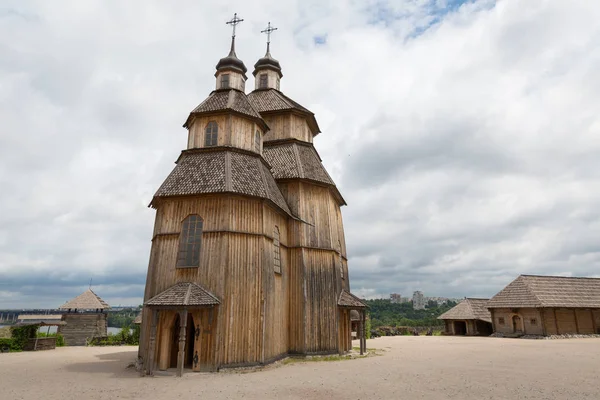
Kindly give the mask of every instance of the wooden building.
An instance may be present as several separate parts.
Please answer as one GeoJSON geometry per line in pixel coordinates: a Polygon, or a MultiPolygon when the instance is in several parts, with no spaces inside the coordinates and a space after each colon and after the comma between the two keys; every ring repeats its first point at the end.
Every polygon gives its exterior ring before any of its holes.
{"type": "Polygon", "coordinates": [[[67,346],[85,346],[89,338],[107,336],[107,315],[106,310],[110,309],[110,306],[90,289],[59,307],[59,309],[66,311],[61,318],[66,324],[58,327],[58,332],[62,335],[67,346]]]}
{"type": "Polygon", "coordinates": [[[350,293],[347,259],[341,209],[346,203],[323,165],[313,143],[320,130],[313,113],[284,94],[280,88],[282,70],[279,62],[272,57],[268,43],[266,55],[254,64],[255,89],[246,95],[246,66],[236,55],[234,34],[229,55],[216,64],[216,89],[190,113],[184,124],[188,132],[187,148],[181,152],[174,169],[157,191],[151,202],[156,214],[145,292],[139,355],[148,374],[175,366],[179,375],[185,367],[195,371],[215,371],[219,368],[267,364],[291,354],[321,354],[342,353],[351,350],[350,310],[361,310],[363,323],[365,305],[350,293]]]}
{"type": "Polygon", "coordinates": [[[489,299],[471,298],[466,298],[448,311],[439,316],[437,319],[444,320],[445,326],[444,332],[446,335],[487,336],[493,334],[491,315],[489,311],[486,307],[489,299]]]}
{"type": "Polygon", "coordinates": [[[600,334],[600,278],[521,275],[491,299],[487,305],[493,320],[494,331],[511,336],[534,335],[589,334],[600,334]]]}

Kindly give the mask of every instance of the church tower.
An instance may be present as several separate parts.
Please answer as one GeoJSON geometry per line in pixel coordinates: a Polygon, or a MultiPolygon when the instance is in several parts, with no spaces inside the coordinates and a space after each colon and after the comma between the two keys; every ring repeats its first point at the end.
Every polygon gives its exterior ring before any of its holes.
{"type": "MultiPolygon", "coordinates": [[[[363,310],[366,306],[349,292],[347,262],[340,207],[346,203],[324,168],[312,142],[319,130],[314,114],[280,92],[281,66],[270,54],[270,39],[265,56],[254,65],[255,90],[247,95],[245,89],[247,68],[235,53],[235,28],[242,20],[235,15],[230,22],[233,32],[229,54],[217,62],[215,90],[191,112],[183,125],[188,131],[187,148],[181,152],[174,169],[156,192],[150,205],[157,210],[145,291],[139,354],[147,373],[175,368],[180,375],[186,367],[194,371],[214,371],[226,367],[262,365],[292,354],[344,353],[350,349],[350,309],[363,310]]],[[[274,30],[269,23],[268,35],[274,30]]]]}

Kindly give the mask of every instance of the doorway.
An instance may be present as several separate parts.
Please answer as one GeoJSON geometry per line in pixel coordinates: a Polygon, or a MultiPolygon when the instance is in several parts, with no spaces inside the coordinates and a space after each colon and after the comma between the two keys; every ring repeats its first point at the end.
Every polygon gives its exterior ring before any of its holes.
{"type": "Polygon", "coordinates": [[[522,329],[521,328],[522,324],[521,323],[521,319],[518,315],[514,315],[512,318],[513,328],[513,333],[522,333],[522,329]]]}
{"type": "Polygon", "coordinates": [[[172,326],[171,337],[170,353],[169,368],[177,368],[177,359],[179,348],[179,336],[181,323],[179,313],[177,313],[174,321],[172,326]]]}
{"type": "Polygon", "coordinates": [[[454,321],[454,334],[457,335],[466,335],[467,331],[466,322],[464,321],[454,321]]]}
{"type": "Polygon", "coordinates": [[[186,345],[184,355],[185,353],[184,364],[184,368],[192,368],[194,355],[194,345],[195,341],[196,329],[194,325],[194,321],[191,313],[189,313],[187,318],[186,337],[186,345]]]}

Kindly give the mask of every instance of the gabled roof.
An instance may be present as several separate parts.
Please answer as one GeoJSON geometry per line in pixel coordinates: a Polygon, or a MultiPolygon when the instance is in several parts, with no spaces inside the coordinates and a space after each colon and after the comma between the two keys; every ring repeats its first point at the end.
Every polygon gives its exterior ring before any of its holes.
{"type": "Polygon", "coordinates": [[[212,147],[212,148],[189,150],[182,152],[176,166],[157,191],[151,204],[152,206],[156,198],[175,196],[184,196],[214,193],[233,193],[258,197],[269,200],[286,213],[293,216],[267,165],[263,162],[258,154],[237,150],[232,148],[212,147]]]}
{"type": "Polygon", "coordinates": [[[521,275],[512,282],[490,300],[487,306],[489,308],[524,308],[557,307],[590,308],[600,308],[600,278],[567,277],[551,276],[521,275]]]}
{"type": "Polygon", "coordinates": [[[439,316],[438,319],[447,320],[480,320],[492,323],[491,314],[486,307],[489,299],[483,299],[467,298],[448,311],[439,316]]]}
{"type": "Polygon", "coordinates": [[[361,299],[356,296],[345,290],[342,290],[338,299],[338,306],[344,307],[357,308],[369,308],[361,299]]]}
{"type": "Polygon", "coordinates": [[[268,89],[257,89],[248,94],[248,99],[250,102],[259,113],[265,113],[283,111],[294,111],[306,115],[308,118],[308,122],[314,136],[320,133],[320,129],[315,118],[313,113],[281,92],[275,89],[270,88],[268,89]]]}
{"type": "Polygon", "coordinates": [[[263,155],[272,168],[273,177],[277,180],[288,179],[305,179],[327,185],[332,186],[335,194],[341,204],[347,204],[337,189],[334,182],[325,169],[317,152],[311,143],[302,142],[294,140],[266,142],[263,145],[263,155]]]}
{"type": "Polygon", "coordinates": [[[111,307],[90,289],[88,289],[83,293],[59,307],[59,309],[65,310],[68,309],[91,310],[96,309],[108,309],[111,307]]]}
{"type": "Polygon", "coordinates": [[[211,92],[207,99],[205,100],[194,109],[191,112],[183,126],[188,129],[195,114],[198,115],[221,112],[234,112],[250,118],[254,120],[258,123],[267,131],[268,127],[257,110],[253,106],[250,102],[246,94],[236,89],[222,89],[211,92]]]}
{"type": "Polygon", "coordinates": [[[219,299],[209,291],[198,284],[190,282],[180,282],[170,287],[152,298],[145,303],[146,306],[212,306],[220,304],[219,299]]]}

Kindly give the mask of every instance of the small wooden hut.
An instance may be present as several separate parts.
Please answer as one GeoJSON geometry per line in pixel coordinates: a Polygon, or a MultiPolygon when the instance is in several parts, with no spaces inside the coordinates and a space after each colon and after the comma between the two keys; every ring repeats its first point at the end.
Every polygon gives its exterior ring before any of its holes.
{"type": "Polygon", "coordinates": [[[64,338],[66,346],[82,346],[86,345],[88,339],[96,337],[103,337],[107,336],[107,315],[106,311],[111,307],[90,289],[59,307],[59,309],[67,311],[61,318],[67,325],[59,326],[58,331],[64,338]]]}
{"type": "Polygon", "coordinates": [[[43,314],[45,315],[33,314],[24,314],[18,316],[18,321],[14,326],[35,326],[35,330],[31,331],[32,336],[28,338],[28,340],[23,349],[25,351],[31,351],[50,350],[56,348],[56,337],[38,337],[37,333],[40,327],[48,327],[48,334],[51,326],[61,327],[67,324],[61,320],[62,315],[43,314]]]}
{"type": "Polygon", "coordinates": [[[465,298],[464,300],[445,313],[437,318],[445,321],[445,335],[488,336],[493,333],[491,316],[486,306],[489,299],[471,298],[465,298]]]}
{"type": "Polygon", "coordinates": [[[521,275],[492,298],[487,304],[492,316],[494,331],[510,336],[535,335],[541,336],[571,334],[600,334],[600,278],[521,275]]]}

